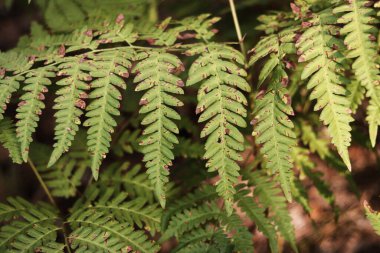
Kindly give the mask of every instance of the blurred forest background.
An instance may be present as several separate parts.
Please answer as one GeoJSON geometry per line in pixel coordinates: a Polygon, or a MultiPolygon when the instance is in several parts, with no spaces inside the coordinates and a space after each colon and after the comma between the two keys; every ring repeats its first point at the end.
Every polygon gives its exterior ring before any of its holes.
{"type": "MultiPolygon", "coordinates": [[[[310,185],[307,189],[312,210],[308,216],[298,204],[290,204],[290,212],[294,222],[300,252],[316,252],[330,253],[334,252],[351,253],[380,252],[380,237],[376,236],[369,223],[364,216],[362,204],[366,199],[376,211],[380,209],[380,168],[376,165],[380,164],[380,145],[377,145],[377,150],[371,149],[367,143],[362,143],[360,136],[355,139],[350,154],[353,165],[352,176],[342,168],[334,168],[334,165],[324,163],[315,157],[313,159],[335,196],[335,208],[333,208],[319,195],[314,187],[310,185]]],[[[236,35],[227,0],[157,0],[160,18],[170,17],[179,18],[206,13],[223,18],[215,25],[219,32],[216,38],[221,41],[236,41],[236,35]]],[[[5,51],[15,46],[22,35],[27,35],[32,21],[43,21],[42,16],[37,7],[32,2],[29,6],[26,0],[20,0],[12,1],[0,0],[0,50],[5,51]]],[[[32,201],[38,201],[45,197],[43,192],[28,165],[18,166],[12,165],[5,150],[0,147],[0,201],[4,200],[7,196],[20,195],[32,201]]],[[[263,33],[254,29],[258,25],[257,18],[261,15],[271,10],[289,10],[290,1],[284,0],[236,0],[237,11],[243,34],[247,34],[245,38],[246,48],[252,48],[263,33]]],[[[41,123],[37,131],[36,139],[43,143],[52,145],[53,135],[53,111],[49,109],[44,112],[41,123]]],[[[254,234],[256,252],[268,252],[264,237],[260,234],[254,234]]],[[[358,112],[356,117],[364,119],[364,112],[358,112]]],[[[59,200],[60,204],[70,203],[70,200],[59,200]]],[[[186,166],[183,162],[181,166],[186,166]]]]}

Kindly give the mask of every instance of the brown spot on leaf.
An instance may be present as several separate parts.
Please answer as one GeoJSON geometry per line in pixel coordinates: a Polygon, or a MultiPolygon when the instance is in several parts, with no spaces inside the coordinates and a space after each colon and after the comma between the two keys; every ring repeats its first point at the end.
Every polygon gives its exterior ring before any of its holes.
{"type": "Polygon", "coordinates": [[[197,115],[204,111],[205,109],[205,107],[203,106],[201,107],[197,107],[196,110],[196,115],[197,115]]]}
{"type": "Polygon", "coordinates": [[[89,37],[93,37],[93,32],[90,28],[90,30],[87,30],[84,34],[89,37]]]}
{"type": "Polygon", "coordinates": [[[146,40],[150,45],[154,45],[156,41],[156,39],[152,38],[147,38],[146,40]]]}
{"type": "Polygon", "coordinates": [[[116,23],[119,24],[123,21],[124,21],[125,18],[123,14],[119,14],[116,19],[116,23]]]}
{"type": "Polygon", "coordinates": [[[25,105],[28,103],[26,101],[22,101],[18,103],[18,107],[20,107],[25,105]]]}
{"type": "Polygon", "coordinates": [[[194,33],[182,33],[184,34],[180,34],[176,37],[181,40],[195,38],[196,36],[196,34],[194,33]]]}
{"type": "Polygon", "coordinates": [[[177,86],[180,87],[184,87],[184,82],[182,80],[178,80],[177,82],[177,86]]]}
{"type": "Polygon", "coordinates": [[[46,99],[45,98],[45,97],[43,93],[39,93],[37,96],[37,99],[41,101],[46,99]]]}
{"type": "Polygon", "coordinates": [[[147,105],[148,104],[148,100],[146,98],[143,98],[139,101],[139,105],[142,106],[143,105],[147,105]]]}
{"type": "Polygon", "coordinates": [[[84,101],[81,99],[77,99],[75,102],[75,106],[79,108],[84,109],[86,108],[86,104],[85,101],[84,101]]]}
{"type": "Polygon", "coordinates": [[[281,83],[283,87],[287,87],[289,81],[288,77],[284,77],[282,78],[281,79],[281,83]]]}
{"type": "Polygon", "coordinates": [[[301,24],[302,28],[308,28],[312,26],[313,24],[312,23],[307,21],[303,21],[301,24]]]}
{"type": "Polygon", "coordinates": [[[58,50],[58,55],[63,56],[64,56],[66,51],[64,50],[66,50],[64,44],[61,44],[61,45],[58,50]]]}

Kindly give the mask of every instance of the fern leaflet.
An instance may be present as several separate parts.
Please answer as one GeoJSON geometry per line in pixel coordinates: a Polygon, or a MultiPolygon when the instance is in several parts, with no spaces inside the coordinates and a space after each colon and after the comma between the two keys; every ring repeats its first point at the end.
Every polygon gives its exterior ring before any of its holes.
{"type": "Polygon", "coordinates": [[[0,143],[8,150],[9,154],[9,155],[14,163],[20,164],[22,163],[22,159],[20,147],[16,137],[16,133],[15,131],[13,122],[7,118],[3,118],[5,119],[0,120],[0,143]]]}
{"type": "Polygon", "coordinates": [[[179,134],[179,130],[173,120],[180,120],[180,115],[170,107],[175,106],[183,106],[182,102],[170,94],[183,94],[183,89],[181,88],[184,84],[182,80],[173,74],[175,71],[183,71],[183,66],[179,58],[171,54],[160,51],[147,51],[139,53],[135,58],[139,61],[132,72],[137,73],[134,83],[139,83],[135,91],[147,90],[140,101],[141,108],[139,112],[146,115],[140,124],[147,126],[143,132],[140,143],[144,156],[143,162],[146,162],[147,172],[152,183],[155,188],[155,193],[159,200],[162,207],[165,207],[165,185],[168,181],[169,169],[175,156],[172,151],[174,144],[178,144],[178,139],[175,134],[179,134]]]}
{"type": "Polygon", "coordinates": [[[343,42],[334,36],[338,30],[336,25],[337,21],[337,17],[331,14],[331,10],[327,9],[319,13],[314,14],[313,18],[309,21],[312,26],[305,30],[297,42],[299,58],[298,62],[308,62],[302,73],[302,80],[309,79],[307,88],[313,90],[309,98],[318,100],[313,110],[321,110],[320,118],[324,124],[328,126],[328,131],[332,139],[332,143],[336,146],[339,154],[350,171],[351,169],[351,164],[349,159],[348,150],[351,140],[351,128],[349,124],[354,120],[350,114],[349,102],[346,97],[346,89],[340,85],[348,83],[343,75],[345,60],[339,49],[344,48],[343,42]]]}
{"type": "Polygon", "coordinates": [[[375,146],[376,143],[377,129],[380,124],[380,120],[375,120],[373,119],[379,116],[375,116],[380,110],[380,73],[377,61],[378,57],[376,39],[378,32],[378,27],[379,21],[376,16],[376,11],[368,5],[370,2],[362,0],[352,0],[334,9],[334,13],[340,14],[341,16],[338,20],[339,23],[344,24],[344,26],[340,31],[341,34],[346,36],[344,41],[349,50],[347,57],[354,59],[352,66],[357,79],[367,90],[367,94],[371,99],[371,107],[368,108],[368,119],[370,130],[370,137],[372,145],[375,146]]]}
{"type": "Polygon", "coordinates": [[[49,66],[41,68],[34,69],[26,75],[25,85],[22,89],[26,92],[20,97],[21,101],[18,106],[17,111],[16,117],[18,120],[16,124],[17,128],[16,130],[17,134],[21,147],[22,158],[26,162],[28,157],[30,144],[32,141],[32,135],[35,131],[37,126],[37,122],[39,121],[39,117],[42,113],[42,111],[45,107],[43,101],[45,97],[44,93],[48,91],[46,86],[51,84],[50,78],[55,77],[54,68],[49,66]]]}
{"type": "Polygon", "coordinates": [[[224,199],[227,212],[231,215],[234,196],[235,192],[234,185],[237,181],[239,173],[239,165],[236,163],[242,159],[239,152],[244,149],[243,144],[244,138],[236,126],[242,127],[246,127],[245,119],[247,112],[244,106],[248,104],[245,96],[238,89],[245,91],[250,91],[250,87],[245,79],[247,72],[238,65],[244,65],[244,57],[237,51],[227,46],[212,44],[202,45],[192,48],[185,53],[188,55],[201,55],[198,59],[194,61],[189,71],[189,77],[187,81],[188,86],[201,83],[198,93],[198,102],[196,113],[200,113],[199,122],[207,122],[201,133],[201,137],[207,137],[204,158],[208,160],[206,165],[210,172],[218,171],[220,179],[217,183],[217,191],[224,199]]]}
{"type": "Polygon", "coordinates": [[[51,167],[61,156],[65,152],[67,152],[72,143],[81,123],[80,118],[86,105],[84,99],[88,97],[86,92],[89,88],[89,85],[85,82],[93,79],[88,73],[84,72],[90,69],[87,59],[80,57],[67,57],[62,60],[63,61],[58,67],[59,71],[57,75],[60,76],[68,76],[56,82],[57,85],[64,86],[55,93],[59,96],[55,100],[55,104],[53,108],[57,110],[55,114],[56,119],[55,134],[55,140],[54,149],[49,160],[48,167],[51,167]]]}
{"type": "Polygon", "coordinates": [[[110,146],[111,136],[117,123],[112,116],[117,116],[120,114],[119,109],[122,96],[117,87],[126,90],[126,85],[123,77],[129,77],[128,67],[131,68],[131,60],[134,54],[133,48],[123,48],[122,49],[112,50],[100,52],[89,56],[93,61],[94,68],[89,74],[97,79],[91,83],[92,90],[88,97],[93,101],[86,108],[87,112],[86,115],[87,119],[83,124],[88,127],[88,149],[92,157],[91,167],[94,179],[98,178],[101,161],[105,158],[110,146]]]}

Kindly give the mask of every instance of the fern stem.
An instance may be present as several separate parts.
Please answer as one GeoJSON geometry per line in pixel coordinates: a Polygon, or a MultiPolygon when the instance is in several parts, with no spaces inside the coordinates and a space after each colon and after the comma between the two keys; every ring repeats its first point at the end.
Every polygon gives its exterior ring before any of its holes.
{"type": "Polygon", "coordinates": [[[234,23],[236,32],[238,38],[241,51],[245,59],[246,59],[246,52],[244,43],[241,31],[240,25],[238,19],[234,2],[234,0],[229,0],[230,7],[234,23]]]}
{"type": "Polygon", "coordinates": [[[149,9],[149,21],[151,21],[153,23],[157,23],[158,19],[159,19],[158,14],[158,5],[157,0],[151,0],[150,6],[149,9]]]}
{"type": "MultiPolygon", "coordinates": [[[[28,159],[28,163],[38,180],[43,189],[52,205],[58,209],[58,207],[47,186],[40,175],[36,167],[33,162],[29,157],[28,159]]],[[[71,251],[69,243],[67,236],[68,234],[67,230],[66,225],[63,218],[62,229],[63,235],[68,252],[71,253],[71,251]]]]}
{"type": "Polygon", "coordinates": [[[57,205],[49,190],[39,173],[36,167],[33,162],[29,157],[28,159],[28,164],[29,164],[31,168],[38,180],[43,189],[46,194],[48,198],[52,205],[53,204],[56,208],[57,206],[57,205]]]}

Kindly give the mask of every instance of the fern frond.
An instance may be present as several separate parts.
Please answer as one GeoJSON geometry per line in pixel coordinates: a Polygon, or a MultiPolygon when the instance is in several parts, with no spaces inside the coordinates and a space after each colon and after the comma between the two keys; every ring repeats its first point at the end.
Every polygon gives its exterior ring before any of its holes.
{"type": "MultiPolygon", "coordinates": [[[[25,54],[16,52],[15,50],[11,50],[13,51],[4,52],[0,52],[0,69],[2,70],[0,76],[2,76],[6,73],[3,73],[4,70],[9,72],[13,72],[13,74],[20,74],[28,70],[32,67],[34,62],[28,58],[25,54]]],[[[15,77],[19,78],[22,76],[18,75],[15,75],[15,77]]]]}
{"type": "Polygon", "coordinates": [[[119,192],[114,188],[109,188],[89,187],[84,194],[85,201],[83,203],[80,199],[80,205],[76,204],[77,207],[80,206],[79,210],[75,210],[80,213],[80,210],[90,209],[96,212],[106,213],[121,223],[127,223],[131,225],[135,225],[140,229],[144,228],[154,234],[155,232],[160,230],[160,226],[161,209],[157,208],[157,204],[147,205],[147,201],[143,198],[135,198],[131,200],[127,200],[128,194],[123,191],[119,192]]]}
{"type": "MultiPolygon", "coordinates": [[[[110,165],[103,173],[99,181],[99,185],[114,187],[120,189],[124,190],[132,198],[143,198],[147,200],[150,204],[156,203],[155,198],[155,189],[152,185],[149,179],[147,174],[143,171],[140,164],[132,166],[128,162],[122,163],[115,163],[110,165]]],[[[168,197],[176,193],[175,183],[171,182],[167,184],[167,193],[168,197]]]]}
{"type": "Polygon", "coordinates": [[[337,13],[342,16],[338,19],[339,24],[344,24],[344,28],[340,29],[340,33],[345,36],[344,41],[348,48],[347,57],[354,59],[352,66],[357,80],[367,89],[367,96],[371,98],[372,108],[368,108],[368,120],[370,131],[371,142],[374,147],[376,143],[377,129],[379,125],[379,120],[373,120],[372,114],[374,110],[380,111],[380,94],[379,90],[380,80],[380,72],[377,61],[379,57],[377,52],[378,48],[376,42],[378,34],[378,27],[379,21],[376,16],[376,12],[369,4],[372,3],[364,0],[352,0],[334,9],[334,13],[337,13]],[[373,109],[376,105],[379,109],[373,109]]]}
{"type": "Polygon", "coordinates": [[[234,185],[237,181],[239,173],[239,165],[236,163],[242,159],[239,153],[244,149],[243,144],[244,139],[237,127],[246,127],[246,123],[245,119],[247,112],[244,106],[248,105],[244,94],[238,90],[250,91],[250,87],[245,79],[247,75],[246,71],[238,65],[244,65],[244,59],[240,52],[227,46],[212,44],[202,45],[192,48],[185,53],[188,55],[196,55],[200,54],[199,58],[194,61],[189,71],[189,77],[187,81],[187,86],[193,85],[197,83],[201,83],[198,93],[198,103],[196,113],[201,113],[199,122],[207,122],[201,133],[201,137],[207,137],[204,158],[207,159],[207,166],[210,172],[218,171],[220,179],[217,183],[217,191],[224,199],[227,212],[231,215],[234,196],[235,192],[234,185]]]}
{"type": "Polygon", "coordinates": [[[205,201],[209,201],[215,199],[218,195],[213,187],[209,186],[210,185],[206,185],[204,186],[199,188],[195,191],[193,193],[189,193],[184,196],[179,200],[175,201],[174,203],[170,203],[170,204],[163,214],[161,220],[162,231],[163,230],[165,230],[169,224],[169,222],[174,214],[181,212],[186,209],[193,207],[197,206],[196,205],[205,201]]]}
{"type": "Polygon", "coordinates": [[[134,73],[138,73],[134,80],[138,84],[136,91],[147,90],[140,100],[141,110],[138,112],[146,115],[140,124],[147,126],[143,132],[140,143],[144,157],[143,161],[146,162],[147,172],[152,183],[155,188],[156,195],[159,200],[162,207],[165,207],[165,185],[168,181],[169,170],[169,166],[171,166],[174,155],[172,151],[174,144],[178,144],[178,138],[175,136],[180,132],[173,120],[180,120],[180,115],[170,107],[182,106],[184,104],[171,94],[183,94],[183,89],[181,88],[184,84],[180,78],[171,73],[178,71],[183,71],[183,66],[178,57],[171,54],[160,51],[145,51],[140,53],[135,57],[139,61],[133,70],[134,73]]]}
{"type": "Polygon", "coordinates": [[[15,131],[13,122],[9,119],[5,118],[0,120],[0,143],[8,150],[9,154],[9,155],[14,163],[20,164],[23,162],[20,147],[16,137],[16,133],[15,131]]]}
{"type": "Polygon", "coordinates": [[[88,71],[90,67],[86,59],[79,57],[68,57],[63,59],[63,62],[58,67],[59,71],[56,75],[61,76],[66,76],[62,79],[55,83],[62,87],[55,93],[59,96],[55,100],[55,104],[53,108],[57,110],[55,114],[56,121],[55,132],[55,140],[54,149],[49,160],[48,167],[50,167],[60,158],[63,153],[68,151],[73,141],[81,123],[80,119],[86,104],[83,99],[88,97],[86,91],[90,88],[86,81],[91,81],[92,77],[84,71],[88,71]]]}
{"type": "MultiPolygon", "coordinates": [[[[375,99],[371,99],[369,104],[367,108],[367,115],[366,119],[369,124],[369,127],[370,139],[373,146],[376,144],[377,135],[378,131],[378,126],[380,126],[380,116],[379,118],[380,112],[380,106],[375,99]]],[[[378,94],[380,95],[380,86],[376,88],[378,94]]]]}
{"type": "MultiPolygon", "coordinates": [[[[195,32],[195,35],[190,34],[192,35],[187,34],[187,36],[194,37],[197,39],[201,39],[208,40],[212,38],[215,34],[214,30],[210,29],[212,25],[219,21],[221,19],[218,17],[209,17],[212,15],[208,14],[202,14],[198,16],[187,17],[181,20],[177,21],[180,25],[177,29],[182,32],[182,31],[195,32]]],[[[180,37],[182,37],[181,34],[180,37]]],[[[186,37],[186,35],[183,36],[186,37]]]]}
{"type": "Polygon", "coordinates": [[[276,232],[271,222],[265,215],[265,209],[259,206],[254,200],[253,196],[248,196],[249,190],[245,189],[241,189],[238,193],[237,201],[238,199],[238,205],[255,224],[258,228],[268,239],[271,250],[274,253],[279,252],[276,232]]]}
{"type": "Polygon", "coordinates": [[[293,250],[297,252],[296,242],[294,228],[292,224],[292,220],[289,214],[286,203],[286,199],[280,194],[280,190],[275,184],[270,178],[259,171],[256,171],[249,174],[249,182],[255,186],[254,192],[254,196],[258,197],[260,202],[264,208],[268,208],[270,213],[270,217],[274,222],[279,231],[288,243],[289,242],[293,250]]]}
{"type": "Polygon", "coordinates": [[[7,108],[7,104],[10,102],[12,94],[18,90],[20,86],[20,82],[25,80],[23,76],[14,75],[16,76],[6,76],[2,78],[0,78],[0,121],[4,118],[3,114],[7,108]]]}
{"type": "Polygon", "coordinates": [[[82,183],[82,178],[86,171],[90,166],[90,157],[86,148],[86,136],[84,131],[79,131],[73,143],[73,146],[67,154],[63,155],[59,161],[50,167],[47,166],[49,158],[45,156],[47,153],[51,153],[51,149],[46,145],[35,143],[31,145],[30,158],[34,163],[43,180],[51,192],[52,196],[69,198],[75,196],[78,192],[78,188],[82,183]]]}
{"type": "Polygon", "coordinates": [[[349,124],[354,120],[350,114],[349,102],[346,96],[346,89],[341,86],[349,82],[343,76],[345,60],[339,50],[344,48],[343,42],[334,36],[338,30],[336,24],[338,18],[331,14],[331,10],[327,9],[319,13],[313,15],[315,16],[309,21],[312,26],[306,29],[297,42],[298,53],[300,56],[298,62],[307,62],[302,74],[302,80],[309,79],[307,86],[308,89],[312,90],[310,98],[318,100],[313,110],[321,110],[320,118],[327,127],[333,143],[336,147],[346,166],[351,170],[351,165],[348,153],[348,149],[351,141],[351,128],[349,124]]]}
{"type": "Polygon", "coordinates": [[[291,198],[291,192],[290,185],[293,175],[291,170],[293,166],[289,153],[296,144],[295,135],[293,130],[294,126],[287,115],[294,115],[293,109],[290,105],[290,97],[286,88],[282,87],[281,80],[288,77],[281,67],[274,70],[273,75],[277,75],[268,88],[268,90],[262,99],[257,99],[254,113],[255,119],[253,136],[257,136],[256,142],[263,145],[260,151],[269,162],[265,166],[279,175],[279,181],[286,197],[290,202],[291,198]]]}
{"type": "MultiPolygon", "coordinates": [[[[328,184],[323,178],[323,174],[319,171],[315,170],[316,165],[310,160],[309,153],[308,149],[301,148],[297,148],[293,150],[292,154],[294,158],[295,162],[297,168],[301,171],[302,175],[306,175],[309,180],[313,183],[318,192],[322,197],[331,207],[336,215],[338,215],[339,210],[335,203],[335,197],[328,184]]],[[[327,154],[325,158],[327,159],[330,154],[327,154]]]]}
{"type": "Polygon", "coordinates": [[[30,144],[33,140],[32,135],[36,130],[39,117],[42,113],[42,110],[46,107],[43,101],[45,97],[44,93],[48,91],[46,86],[51,84],[50,78],[55,77],[55,68],[47,66],[40,68],[34,69],[26,75],[25,85],[23,88],[24,94],[20,98],[21,101],[18,106],[16,118],[18,119],[16,126],[17,137],[20,143],[22,156],[23,160],[26,162],[28,157],[30,144]]]}
{"type": "Polygon", "coordinates": [[[380,213],[373,210],[372,209],[367,202],[364,202],[365,213],[366,213],[367,218],[370,222],[373,228],[378,235],[380,235],[380,213]]]}
{"type": "Polygon", "coordinates": [[[292,194],[296,202],[299,203],[307,214],[310,214],[312,209],[311,208],[309,204],[309,200],[307,190],[299,178],[294,178],[292,184],[292,194]]]}
{"type": "Polygon", "coordinates": [[[347,89],[348,93],[349,91],[348,100],[350,105],[349,107],[352,111],[353,114],[355,114],[359,106],[360,105],[361,105],[364,98],[365,92],[365,87],[360,84],[361,83],[356,80],[353,80],[348,84],[347,89]]]}
{"type": "Polygon", "coordinates": [[[112,43],[125,42],[129,45],[135,42],[138,37],[137,33],[135,32],[134,31],[134,26],[130,23],[125,24],[124,21],[122,22],[117,22],[112,25],[108,26],[106,31],[102,32],[102,33],[99,38],[100,42],[103,43],[112,43]]]}
{"type": "Polygon", "coordinates": [[[38,205],[34,205],[20,198],[8,198],[8,204],[0,204],[0,219],[9,221],[9,224],[2,226],[0,230],[0,249],[9,252],[36,252],[43,247],[52,251],[56,251],[63,248],[63,244],[56,243],[57,233],[61,228],[57,227],[55,223],[58,218],[56,211],[50,206],[38,205]]]}
{"type": "Polygon", "coordinates": [[[125,81],[122,79],[129,76],[128,68],[131,68],[131,60],[134,54],[134,50],[130,48],[120,48],[89,55],[93,62],[94,68],[89,74],[97,79],[91,83],[92,90],[88,97],[93,101],[87,107],[86,120],[83,125],[88,127],[88,149],[92,157],[91,168],[94,178],[97,179],[99,174],[99,169],[102,161],[106,156],[109,150],[111,138],[111,134],[117,124],[112,116],[116,116],[120,115],[119,107],[122,96],[118,88],[125,90],[126,86],[125,81]]]}
{"type": "Polygon", "coordinates": [[[103,212],[95,212],[91,210],[75,212],[71,215],[68,220],[71,225],[75,228],[68,238],[71,242],[71,247],[77,252],[120,252],[124,251],[129,252],[142,252],[146,253],[151,252],[159,252],[159,246],[147,238],[143,231],[139,230],[134,230],[134,227],[130,225],[122,224],[103,212]]]}
{"type": "Polygon", "coordinates": [[[164,241],[174,236],[178,237],[187,232],[211,220],[217,220],[222,219],[223,213],[215,203],[206,203],[201,204],[194,208],[185,209],[184,211],[176,213],[176,215],[171,219],[169,224],[167,228],[164,232],[160,240],[164,241]]]}
{"type": "Polygon", "coordinates": [[[227,230],[227,231],[231,231],[233,233],[231,239],[232,243],[234,246],[233,252],[254,252],[253,243],[253,237],[251,233],[248,229],[242,222],[242,221],[239,216],[235,213],[231,214],[233,215],[223,217],[221,222],[223,227],[224,225],[227,230]]]}
{"type": "Polygon", "coordinates": [[[323,159],[329,154],[329,145],[328,141],[324,139],[319,137],[318,134],[308,122],[304,121],[300,121],[301,139],[303,143],[303,144],[308,146],[311,152],[316,153],[323,159]]]}
{"type": "Polygon", "coordinates": [[[290,29],[286,29],[275,35],[268,36],[262,39],[255,48],[251,50],[253,54],[248,64],[252,65],[262,58],[268,58],[260,72],[258,87],[266,80],[269,80],[267,90],[262,97],[255,100],[253,125],[254,125],[253,135],[257,137],[256,142],[263,145],[259,152],[268,160],[266,167],[279,175],[279,181],[287,199],[291,201],[291,183],[293,175],[291,169],[293,165],[288,152],[296,145],[294,130],[294,125],[288,115],[295,115],[291,106],[291,98],[286,87],[289,79],[285,71],[285,62],[284,57],[295,52],[294,38],[295,36],[295,28],[290,29]]]}
{"type": "Polygon", "coordinates": [[[221,232],[219,231],[215,231],[215,229],[210,226],[205,227],[207,228],[198,228],[193,230],[188,233],[186,233],[181,237],[179,239],[179,243],[177,247],[172,251],[175,252],[182,252],[186,250],[186,248],[192,247],[194,245],[198,244],[198,243],[212,240],[212,239],[216,233],[221,232]]]}

